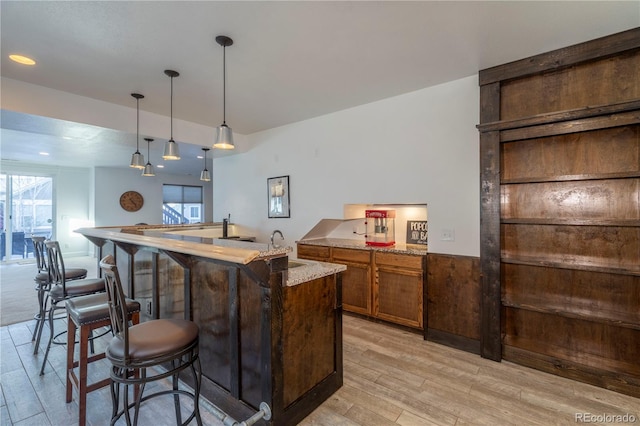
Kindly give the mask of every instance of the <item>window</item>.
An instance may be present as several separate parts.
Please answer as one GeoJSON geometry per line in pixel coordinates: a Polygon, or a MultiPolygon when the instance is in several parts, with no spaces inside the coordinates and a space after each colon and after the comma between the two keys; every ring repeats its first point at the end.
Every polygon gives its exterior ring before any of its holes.
{"type": "Polygon", "coordinates": [[[175,224],[198,223],[203,221],[202,215],[203,207],[203,188],[200,186],[166,185],[163,185],[163,224],[175,224]]]}

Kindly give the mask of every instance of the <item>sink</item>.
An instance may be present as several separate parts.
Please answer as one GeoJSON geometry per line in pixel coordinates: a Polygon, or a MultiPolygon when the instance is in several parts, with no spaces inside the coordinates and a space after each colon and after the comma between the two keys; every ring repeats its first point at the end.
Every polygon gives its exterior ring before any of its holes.
{"type": "Polygon", "coordinates": [[[288,262],[288,267],[289,269],[309,265],[306,263],[298,262],[290,260],[288,262]]]}

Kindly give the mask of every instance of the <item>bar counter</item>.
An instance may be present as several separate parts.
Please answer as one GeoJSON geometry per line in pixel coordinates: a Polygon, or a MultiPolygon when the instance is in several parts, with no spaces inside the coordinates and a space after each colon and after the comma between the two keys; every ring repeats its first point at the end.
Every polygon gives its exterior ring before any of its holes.
{"type": "Polygon", "coordinates": [[[149,226],[136,226],[116,228],[85,228],[77,230],[97,246],[99,259],[108,253],[114,256],[126,292],[142,304],[141,321],[159,318],[184,318],[196,322],[200,328],[200,355],[203,375],[202,396],[240,422],[255,413],[263,402],[270,406],[272,417],[269,421],[262,420],[258,424],[295,425],[341,387],[343,378],[342,343],[341,272],[346,269],[343,265],[309,261],[289,261],[288,254],[292,248],[274,248],[261,244],[211,238],[210,225],[153,228],[149,226]],[[200,238],[198,228],[207,236],[200,238]]]}

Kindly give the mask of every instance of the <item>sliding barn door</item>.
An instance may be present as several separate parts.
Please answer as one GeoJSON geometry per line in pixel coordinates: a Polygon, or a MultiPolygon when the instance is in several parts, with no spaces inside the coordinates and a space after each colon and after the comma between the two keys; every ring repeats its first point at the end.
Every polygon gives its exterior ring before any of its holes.
{"type": "Polygon", "coordinates": [[[503,359],[639,397],[640,394],[640,28],[490,69],[480,71],[482,116],[480,125],[482,186],[482,237],[481,264],[483,280],[483,356],[494,359],[503,359]]]}

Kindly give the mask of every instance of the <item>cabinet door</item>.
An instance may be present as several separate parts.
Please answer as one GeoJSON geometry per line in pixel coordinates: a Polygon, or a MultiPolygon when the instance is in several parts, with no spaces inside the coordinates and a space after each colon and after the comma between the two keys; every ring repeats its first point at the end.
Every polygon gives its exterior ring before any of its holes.
{"type": "Polygon", "coordinates": [[[369,264],[365,264],[334,260],[334,263],[339,263],[347,266],[347,270],[342,273],[342,296],[343,310],[366,315],[371,315],[372,311],[371,306],[371,268],[369,264]]]}
{"type": "Polygon", "coordinates": [[[342,283],[343,295],[342,299],[343,303],[343,309],[347,311],[368,315],[372,315],[372,288],[371,265],[372,251],[355,249],[334,247],[332,250],[332,262],[346,265],[347,269],[343,274],[342,283]]]}
{"type": "Polygon", "coordinates": [[[381,319],[411,327],[423,329],[423,291],[424,275],[423,271],[396,268],[382,265],[376,267],[376,277],[374,289],[374,316],[381,319]]]}

